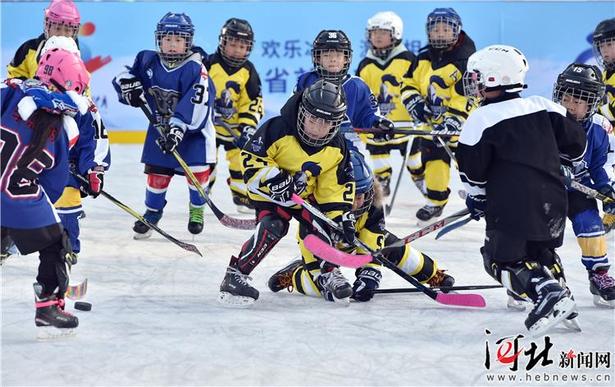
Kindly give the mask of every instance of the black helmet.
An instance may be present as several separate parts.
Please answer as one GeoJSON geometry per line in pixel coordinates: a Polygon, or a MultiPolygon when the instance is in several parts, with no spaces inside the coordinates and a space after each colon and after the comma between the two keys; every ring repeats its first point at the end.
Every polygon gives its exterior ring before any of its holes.
{"type": "Polygon", "coordinates": [[[583,121],[590,117],[595,113],[604,96],[606,87],[602,80],[602,74],[600,70],[597,66],[578,63],[572,63],[558,76],[554,86],[553,97],[554,101],[561,104],[564,97],[568,96],[578,100],[582,100],[588,102],[588,112],[582,117],[577,117],[578,121],[583,121]]]}
{"type": "Polygon", "coordinates": [[[340,30],[322,30],[317,36],[313,43],[312,50],[312,59],[314,67],[318,73],[322,78],[331,82],[340,83],[341,81],[348,72],[352,57],[352,52],[351,43],[346,34],[340,30]],[[324,69],[321,63],[321,55],[329,51],[338,51],[343,53],[345,61],[340,71],[331,71],[324,69]]]}
{"type": "Polygon", "coordinates": [[[297,120],[297,126],[299,138],[305,145],[316,147],[320,147],[325,145],[331,141],[337,133],[342,123],[346,117],[346,103],[344,94],[340,86],[322,79],[317,81],[308,88],[303,91],[301,98],[297,120]],[[316,125],[324,125],[328,124],[330,127],[328,133],[321,137],[309,132],[304,125],[307,120],[316,125]]]}
{"type": "Polygon", "coordinates": [[[607,70],[615,70],[615,55],[611,55],[605,59],[600,50],[600,46],[609,42],[613,45],[615,45],[615,18],[611,18],[603,21],[598,24],[592,35],[592,43],[595,55],[599,63],[607,70]]]}
{"type": "Polygon", "coordinates": [[[238,67],[244,64],[248,58],[252,49],[254,41],[254,34],[251,25],[247,20],[235,18],[231,18],[224,23],[219,36],[219,53],[227,64],[234,67],[238,67]],[[225,46],[228,44],[229,40],[236,40],[243,41],[247,46],[247,50],[245,55],[239,58],[227,55],[225,51],[225,46]]]}

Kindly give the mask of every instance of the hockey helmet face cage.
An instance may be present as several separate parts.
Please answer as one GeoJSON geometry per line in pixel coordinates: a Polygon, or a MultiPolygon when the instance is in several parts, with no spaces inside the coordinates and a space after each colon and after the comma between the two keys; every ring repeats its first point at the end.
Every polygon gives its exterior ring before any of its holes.
{"type": "Polygon", "coordinates": [[[80,26],[80,15],[73,1],[71,0],[52,0],[48,8],[46,8],[44,12],[45,28],[45,38],[49,38],[52,36],[63,36],[72,37],[73,39],[77,38],[80,26]]]}
{"type": "Polygon", "coordinates": [[[194,33],[194,27],[189,16],[183,13],[173,13],[169,12],[158,22],[155,34],[156,45],[160,56],[163,61],[169,65],[173,65],[183,60],[189,56],[192,45],[194,33]]]}
{"type": "Polygon", "coordinates": [[[298,135],[301,142],[308,146],[315,147],[322,147],[331,141],[338,132],[340,127],[346,116],[346,101],[341,87],[335,84],[321,79],[316,82],[304,91],[302,95],[297,118],[297,125],[298,135]]]}
{"type": "Polygon", "coordinates": [[[579,121],[584,121],[593,115],[597,110],[605,93],[606,86],[602,81],[602,74],[597,66],[577,63],[573,63],[566,68],[558,77],[555,83],[553,93],[553,100],[567,108],[568,112],[572,115],[579,121]]]}
{"type": "Polygon", "coordinates": [[[312,52],[312,60],[315,69],[322,78],[328,81],[339,84],[348,72],[352,56],[351,42],[343,31],[337,30],[323,30],[318,35],[313,43],[312,52]]]}
{"type": "Polygon", "coordinates": [[[615,18],[602,21],[598,24],[592,36],[592,44],[595,56],[600,65],[607,70],[615,70],[615,18]]]}
{"type": "Polygon", "coordinates": [[[389,55],[393,48],[401,43],[403,32],[403,21],[398,15],[390,11],[378,12],[367,21],[366,34],[366,39],[373,55],[382,59],[386,59],[389,55]],[[390,42],[387,46],[379,42],[382,38],[378,35],[385,31],[390,37],[390,42]]]}
{"type": "Polygon", "coordinates": [[[457,42],[461,31],[462,25],[461,19],[460,17],[453,8],[437,8],[428,15],[426,26],[426,31],[429,43],[433,48],[440,49],[446,49],[454,46],[457,42]]]}
{"type": "Polygon", "coordinates": [[[74,91],[82,95],[89,83],[90,79],[90,75],[83,62],[77,54],[62,49],[56,48],[47,51],[41,58],[39,62],[36,77],[45,84],[49,86],[53,86],[62,92],[70,91],[74,91]]]}
{"type": "Polygon", "coordinates": [[[246,20],[234,18],[227,20],[221,30],[219,37],[219,52],[225,62],[233,67],[241,67],[247,60],[253,47],[254,39],[254,34],[250,23],[246,20]]]}
{"type": "Polygon", "coordinates": [[[373,203],[375,191],[374,186],[374,179],[371,171],[366,163],[363,155],[358,152],[350,150],[350,155],[355,181],[355,197],[352,209],[354,215],[357,218],[369,210],[373,203]]]}
{"type": "Polygon", "coordinates": [[[464,93],[466,96],[484,98],[484,92],[501,90],[506,92],[515,93],[519,92],[526,88],[525,79],[529,66],[525,56],[517,49],[511,46],[501,45],[493,45],[484,48],[476,52],[469,57],[467,64],[467,69],[463,77],[464,93]]]}

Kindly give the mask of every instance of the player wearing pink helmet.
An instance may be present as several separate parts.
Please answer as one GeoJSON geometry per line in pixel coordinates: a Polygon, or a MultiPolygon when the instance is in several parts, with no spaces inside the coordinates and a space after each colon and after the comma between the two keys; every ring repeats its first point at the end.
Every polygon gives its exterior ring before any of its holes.
{"type": "Polygon", "coordinates": [[[46,40],[53,36],[64,36],[72,38],[76,41],[80,26],[80,15],[73,0],[52,0],[48,7],[44,11],[44,32],[36,38],[31,39],[22,44],[16,52],[14,57],[11,62],[7,67],[8,78],[13,78],[28,79],[33,78],[36,72],[42,49],[45,44],[46,40]]]}

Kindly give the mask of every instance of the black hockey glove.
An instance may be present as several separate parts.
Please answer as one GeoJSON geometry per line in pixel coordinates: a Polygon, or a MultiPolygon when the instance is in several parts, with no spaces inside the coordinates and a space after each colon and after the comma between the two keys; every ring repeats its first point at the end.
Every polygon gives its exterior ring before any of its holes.
{"type": "MultiPolygon", "coordinates": [[[[459,136],[461,131],[462,123],[457,117],[453,116],[447,116],[441,124],[435,126],[433,130],[434,132],[443,133],[439,136],[446,142],[449,142],[453,136],[459,136]]],[[[435,139],[434,143],[439,147],[441,146],[441,143],[435,139]]]]}
{"type": "Polygon", "coordinates": [[[119,80],[121,95],[128,105],[135,107],[139,107],[146,104],[144,89],[140,80],[135,77],[131,78],[125,78],[119,80]]]}
{"type": "Polygon", "coordinates": [[[467,195],[466,200],[466,205],[470,213],[471,218],[478,221],[481,217],[485,216],[485,213],[487,205],[486,197],[483,195],[477,195],[475,196],[471,195],[467,195]]]}
{"type": "Polygon", "coordinates": [[[239,127],[240,132],[240,136],[236,141],[236,146],[243,149],[244,146],[251,140],[257,129],[255,127],[243,124],[242,123],[239,127]]]}
{"type": "Polygon", "coordinates": [[[572,180],[579,182],[584,178],[590,174],[587,168],[587,164],[584,160],[579,162],[573,163],[572,168],[571,166],[563,165],[560,166],[560,171],[563,176],[566,187],[571,188],[572,180]]]}
{"type": "Polygon", "coordinates": [[[87,171],[87,177],[88,183],[82,182],[80,186],[80,190],[82,193],[82,197],[85,193],[85,196],[89,195],[95,198],[99,196],[100,193],[103,188],[104,180],[104,175],[105,171],[103,166],[96,166],[87,171]]]}
{"type": "Polygon", "coordinates": [[[60,250],[60,256],[65,262],[69,270],[70,270],[72,266],[77,264],[78,260],[78,256],[73,250],[68,233],[65,229],[62,234],[62,240],[61,238],[62,247],[60,250]]]}
{"type": "Polygon", "coordinates": [[[403,102],[406,109],[415,122],[420,123],[426,123],[431,113],[426,106],[425,102],[421,95],[417,93],[413,93],[407,98],[403,102]]]}
{"type": "Polygon", "coordinates": [[[354,214],[351,212],[346,212],[334,220],[343,227],[341,232],[334,229],[332,234],[332,238],[335,243],[343,242],[351,246],[354,246],[355,235],[356,231],[356,220],[354,214]]]}
{"type": "Polygon", "coordinates": [[[295,192],[294,187],[294,182],[293,177],[286,172],[282,170],[279,174],[267,180],[265,185],[269,188],[271,198],[275,201],[285,204],[290,201],[292,196],[295,192]]]}
{"type": "Polygon", "coordinates": [[[387,119],[383,117],[379,117],[377,121],[373,124],[373,128],[381,131],[380,133],[374,134],[374,141],[381,142],[390,141],[393,137],[395,135],[390,132],[395,128],[394,123],[387,119]]]}
{"type": "Polygon", "coordinates": [[[155,141],[160,148],[163,153],[168,154],[173,153],[183,138],[185,132],[180,128],[176,126],[170,126],[164,135],[160,137],[155,141]]]}
{"type": "Polygon", "coordinates": [[[353,295],[350,297],[357,301],[364,302],[370,301],[374,295],[374,290],[378,289],[382,275],[378,269],[370,267],[362,267],[364,268],[359,268],[355,271],[356,279],[353,285],[353,295]]]}

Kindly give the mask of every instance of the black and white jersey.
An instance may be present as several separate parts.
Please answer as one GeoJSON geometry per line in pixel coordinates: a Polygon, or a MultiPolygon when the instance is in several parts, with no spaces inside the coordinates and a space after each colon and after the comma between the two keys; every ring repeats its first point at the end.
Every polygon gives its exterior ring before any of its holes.
{"type": "Polygon", "coordinates": [[[537,96],[522,98],[517,94],[511,94],[480,107],[471,114],[462,129],[457,156],[461,179],[470,195],[485,195],[487,200],[486,222],[488,230],[506,231],[525,239],[538,241],[554,239],[562,232],[565,224],[567,203],[566,192],[560,172],[560,157],[568,161],[580,161],[584,155],[586,143],[585,131],[577,122],[567,117],[565,108],[547,99],[537,96]]]}

